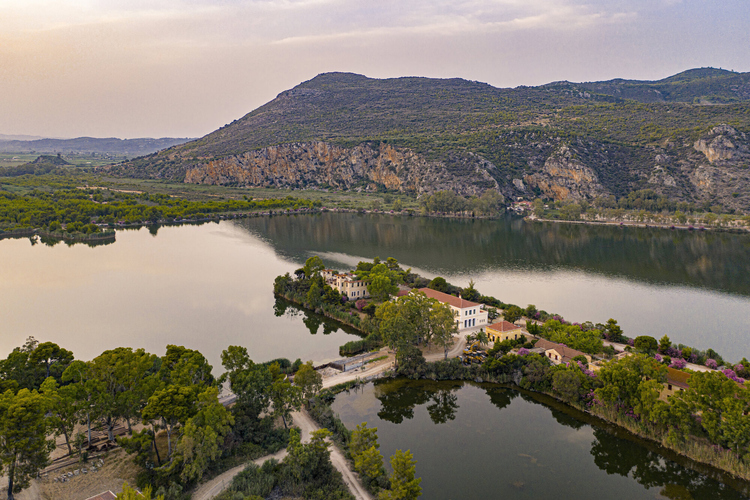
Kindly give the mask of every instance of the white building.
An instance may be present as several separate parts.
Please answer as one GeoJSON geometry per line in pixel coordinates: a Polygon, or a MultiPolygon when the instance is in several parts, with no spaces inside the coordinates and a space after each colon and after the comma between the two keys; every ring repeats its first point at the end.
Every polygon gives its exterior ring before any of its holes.
{"type": "Polygon", "coordinates": [[[488,312],[484,309],[484,305],[466,300],[441,292],[427,288],[423,288],[418,291],[425,293],[429,298],[433,298],[442,303],[448,304],[453,311],[459,331],[476,327],[486,327],[488,323],[488,312]]]}

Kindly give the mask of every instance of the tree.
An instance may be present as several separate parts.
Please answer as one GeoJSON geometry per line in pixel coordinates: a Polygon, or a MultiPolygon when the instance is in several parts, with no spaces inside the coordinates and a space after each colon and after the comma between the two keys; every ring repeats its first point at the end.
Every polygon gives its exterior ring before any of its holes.
{"type": "Polygon", "coordinates": [[[320,273],[325,267],[322,260],[319,256],[312,256],[306,260],[305,264],[302,269],[304,273],[306,279],[310,279],[316,274],[320,273]]]}
{"type": "Polygon", "coordinates": [[[467,287],[462,290],[461,295],[462,298],[469,301],[478,301],[480,297],[480,293],[476,290],[474,281],[471,279],[467,287]]]}
{"type": "Polygon", "coordinates": [[[63,435],[70,455],[73,454],[71,443],[75,426],[79,420],[80,404],[76,397],[76,388],[72,385],[58,387],[57,383],[54,378],[50,377],[42,384],[40,391],[51,401],[49,416],[51,429],[53,429],[55,436],[63,435]]]}
{"type": "Polygon", "coordinates": [[[349,447],[357,472],[366,476],[370,479],[374,479],[383,474],[383,469],[382,456],[378,450],[380,446],[378,442],[377,432],[377,428],[367,428],[367,422],[362,422],[352,434],[349,447]]]}
{"type": "Polygon", "coordinates": [[[390,296],[395,294],[399,291],[397,285],[393,284],[390,278],[383,274],[378,274],[373,276],[367,287],[368,292],[374,300],[381,302],[388,300],[390,296]]]}
{"type": "Polygon", "coordinates": [[[49,408],[49,402],[40,392],[21,389],[16,395],[9,391],[0,396],[0,473],[8,476],[7,500],[14,500],[14,494],[29,486],[31,479],[49,463],[49,454],[54,448],[54,441],[47,439],[47,421],[44,416],[49,408]]]}
{"type": "Polygon", "coordinates": [[[607,322],[605,326],[605,330],[606,336],[611,342],[620,343],[624,342],[625,340],[622,329],[618,325],[616,320],[610,318],[607,322]]]}
{"type": "Polygon", "coordinates": [[[309,361],[300,367],[294,376],[294,383],[302,390],[302,395],[305,399],[309,399],[316,395],[322,388],[322,375],[315,370],[311,361],[309,361]]]}
{"type": "Polygon", "coordinates": [[[98,414],[98,409],[95,403],[97,396],[104,390],[100,381],[95,379],[90,376],[90,364],[82,361],[73,361],[63,374],[62,379],[73,392],[76,400],[79,404],[79,420],[86,423],[87,427],[87,434],[88,446],[91,446],[91,424],[98,414]]]}
{"type": "Polygon", "coordinates": [[[356,471],[370,479],[375,479],[383,474],[383,456],[375,446],[369,448],[354,458],[354,466],[356,471]]]}
{"type": "Polygon", "coordinates": [[[428,284],[427,288],[428,288],[445,293],[449,293],[449,286],[445,279],[441,277],[436,277],[428,284]]]}
{"type": "Polygon", "coordinates": [[[274,381],[271,387],[271,398],[273,405],[273,410],[274,416],[281,416],[285,429],[288,428],[287,421],[292,411],[299,411],[302,403],[302,388],[293,386],[285,376],[283,376],[274,381]]]}
{"type": "Polygon", "coordinates": [[[172,434],[177,424],[185,424],[189,418],[195,414],[196,386],[189,387],[170,385],[165,388],[156,392],[149,399],[147,404],[142,412],[144,420],[154,420],[161,419],[167,432],[168,444],[168,457],[171,462],[172,458],[172,434]]]}
{"type": "Polygon", "coordinates": [[[672,346],[672,344],[668,336],[664,335],[659,341],[658,352],[663,355],[667,354],[669,350],[672,346]]]}
{"type": "Polygon", "coordinates": [[[218,389],[210,386],[198,396],[197,413],[185,423],[181,438],[176,447],[176,454],[179,458],[182,465],[182,470],[180,476],[183,481],[187,482],[201,478],[211,462],[218,458],[221,452],[221,446],[226,436],[230,431],[234,420],[231,414],[218,400],[218,389]]]}
{"type": "Polygon", "coordinates": [[[413,458],[410,451],[402,452],[401,450],[397,450],[390,460],[393,471],[393,473],[390,479],[391,489],[381,492],[379,498],[381,500],[413,500],[421,496],[422,489],[420,485],[422,478],[415,478],[416,462],[413,458]]]}
{"type": "Polygon", "coordinates": [[[426,339],[433,341],[438,346],[443,348],[444,352],[444,359],[447,359],[448,348],[453,345],[453,335],[459,332],[456,324],[453,311],[449,305],[437,302],[439,303],[433,303],[429,313],[429,332],[426,339]]]}
{"type": "Polygon", "coordinates": [[[524,311],[519,306],[511,305],[504,310],[503,315],[504,319],[510,323],[514,323],[522,318],[524,311]]]}
{"type": "Polygon", "coordinates": [[[650,336],[637,336],[634,341],[634,347],[641,352],[648,354],[655,352],[658,346],[656,339],[650,336]]]}
{"type": "Polygon", "coordinates": [[[128,483],[124,483],[123,488],[123,492],[116,496],[117,500],[163,500],[165,499],[164,495],[155,496],[157,497],[152,496],[152,488],[148,486],[144,488],[142,493],[140,493],[136,490],[130,487],[128,483]]]}
{"type": "Polygon", "coordinates": [[[29,356],[29,362],[33,364],[40,364],[44,366],[46,375],[44,377],[45,379],[52,376],[59,380],[67,366],[73,361],[74,357],[72,352],[62,348],[56,344],[51,342],[45,342],[38,345],[29,356]]]}

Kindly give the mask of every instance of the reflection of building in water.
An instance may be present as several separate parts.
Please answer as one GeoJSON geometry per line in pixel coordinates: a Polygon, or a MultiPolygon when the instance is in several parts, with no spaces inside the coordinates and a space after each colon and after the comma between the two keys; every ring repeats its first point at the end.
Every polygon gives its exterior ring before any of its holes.
{"type": "Polygon", "coordinates": [[[368,298],[367,283],[363,280],[359,280],[351,273],[338,273],[334,270],[328,269],[324,269],[321,273],[327,284],[344,296],[350,299],[368,298]]]}
{"type": "Polygon", "coordinates": [[[488,312],[484,309],[484,305],[466,300],[441,292],[427,288],[422,288],[418,291],[425,293],[427,297],[435,299],[442,303],[449,305],[453,311],[458,329],[461,330],[481,326],[486,326],[488,322],[488,312]]]}

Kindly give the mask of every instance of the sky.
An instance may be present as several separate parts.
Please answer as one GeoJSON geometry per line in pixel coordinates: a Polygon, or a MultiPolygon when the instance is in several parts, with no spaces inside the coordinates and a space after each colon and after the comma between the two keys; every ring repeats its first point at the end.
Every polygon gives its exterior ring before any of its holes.
{"type": "Polygon", "coordinates": [[[419,76],[476,80],[498,87],[537,85],[559,80],[592,81],[616,78],[660,79],[690,68],[709,66],[750,72],[750,11],[747,0],[203,0],[0,0],[0,134],[24,134],[49,137],[200,137],[270,101],[281,92],[327,71],[347,71],[375,78],[419,76]]]}

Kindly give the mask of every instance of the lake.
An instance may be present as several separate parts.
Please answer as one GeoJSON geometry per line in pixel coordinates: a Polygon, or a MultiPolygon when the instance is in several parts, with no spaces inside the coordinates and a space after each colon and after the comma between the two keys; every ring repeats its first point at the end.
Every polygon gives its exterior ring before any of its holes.
{"type": "Polygon", "coordinates": [[[415,381],[400,379],[369,384],[356,391],[339,394],[332,407],[350,429],[363,422],[378,429],[380,450],[386,461],[398,449],[410,449],[417,462],[416,475],[422,478],[423,498],[433,500],[486,499],[549,499],[568,498],[591,499],[744,499],[750,488],[747,484],[722,482],[723,477],[709,470],[698,472],[665,457],[655,445],[638,441],[622,431],[592,419],[541,396],[528,394],[495,385],[454,382],[415,381]]]}
{"type": "Polygon", "coordinates": [[[175,226],[117,232],[117,242],[105,246],[31,244],[28,239],[0,240],[0,353],[3,357],[31,335],[42,341],[51,340],[73,351],[79,359],[90,359],[107,349],[119,346],[141,347],[160,355],[170,343],[201,350],[216,367],[222,350],[233,344],[246,346],[256,362],[282,357],[320,362],[338,357],[338,346],[358,337],[317,316],[277,304],[271,292],[274,276],[295,270],[311,255],[320,254],[329,265],[343,269],[365,259],[393,257],[427,277],[441,275],[461,287],[473,279],[481,292],[523,306],[531,303],[573,321],[605,322],[610,317],[617,319],[627,335],[668,335],[674,341],[704,349],[712,347],[734,362],[750,354],[750,239],[748,235],[525,222],[511,217],[495,220],[468,220],[325,213],[314,215],[274,216],[200,225],[175,226]]]}

